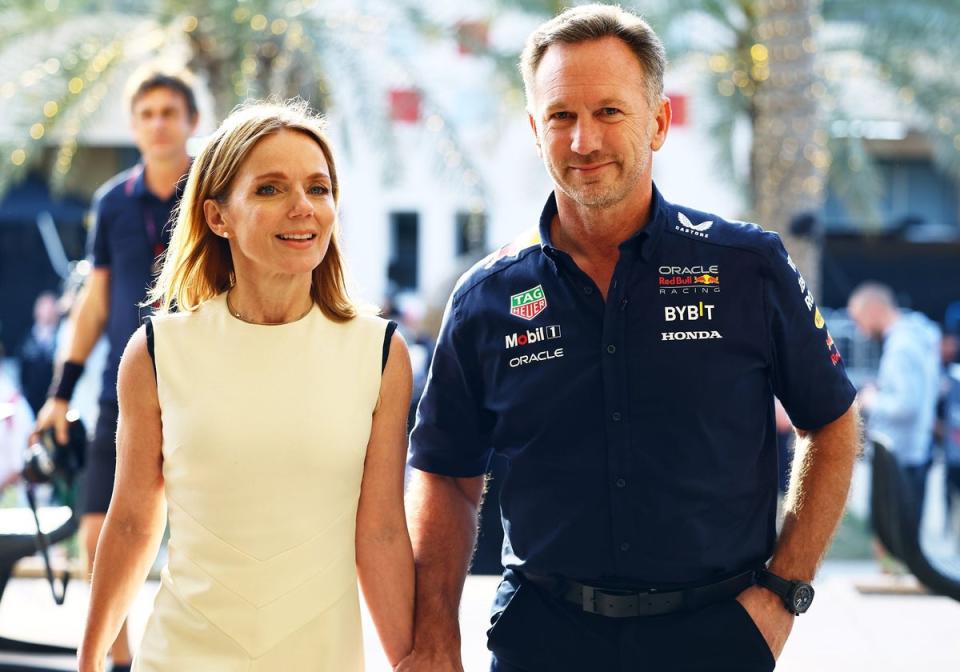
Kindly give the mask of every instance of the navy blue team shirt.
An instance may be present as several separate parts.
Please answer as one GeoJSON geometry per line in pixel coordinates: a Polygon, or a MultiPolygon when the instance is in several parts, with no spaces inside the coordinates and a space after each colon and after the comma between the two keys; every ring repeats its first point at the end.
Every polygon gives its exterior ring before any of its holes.
{"type": "Polygon", "coordinates": [[[647,225],[622,244],[606,302],[594,282],[550,242],[550,224],[557,211],[553,194],[542,212],[538,235],[495,252],[462,277],[450,299],[411,442],[410,465],[423,471],[465,478],[486,473],[493,451],[505,457],[508,467],[499,494],[505,537],[502,559],[505,567],[598,583],[670,586],[719,579],[760,565],[771,556],[776,537],[777,467],[774,395],[780,398],[796,427],[810,431],[836,420],[851,406],[855,393],[818,308],[776,233],[665,202],[655,187],[647,225]]]}
{"type": "Polygon", "coordinates": [[[100,402],[117,402],[117,375],[121,356],[129,339],[141,323],[141,315],[148,315],[151,309],[140,306],[153,279],[153,270],[156,257],[168,245],[170,230],[168,224],[172,211],[180,198],[182,184],[169,199],[161,200],[147,189],[142,163],[113,177],[99,189],[94,200],[94,226],[90,241],[90,254],[95,267],[110,269],[110,302],[105,332],[109,347],[107,362],[103,374],[100,402]]]}

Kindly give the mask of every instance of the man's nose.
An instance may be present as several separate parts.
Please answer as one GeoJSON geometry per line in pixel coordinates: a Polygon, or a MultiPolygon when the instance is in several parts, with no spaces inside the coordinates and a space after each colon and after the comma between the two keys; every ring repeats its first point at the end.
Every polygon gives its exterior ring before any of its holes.
{"type": "Polygon", "coordinates": [[[602,148],[602,130],[598,122],[588,115],[581,115],[577,120],[573,130],[573,134],[571,140],[571,150],[581,155],[587,155],[602,148]]]}

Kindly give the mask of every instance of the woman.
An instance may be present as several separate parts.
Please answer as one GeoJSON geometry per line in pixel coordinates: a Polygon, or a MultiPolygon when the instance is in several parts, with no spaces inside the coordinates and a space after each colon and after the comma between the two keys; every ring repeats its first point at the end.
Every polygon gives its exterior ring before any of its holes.
{"type": "Polygon", "coordinates": [[[81,672],[103,670],[104,655],[153,560],[168,513],[170,526],[169,559],[134,667],[135,671],[228,670],[363,670],[357,576],[389,661],[395,665],[412,647],[413,563],[402,503],[406,411],[412,386],[406,344],[383,319],[360,315],[346,293],[337,234],[338,181],[334,160],[320,122],[301,105],[256,103],[237,110],[223,123],[193,163],[163,268],[149,299],[160,306],[159,314],[133,336],[120,364],[117,482],[96,556],[89,616],[80,656],[81,672]]]}

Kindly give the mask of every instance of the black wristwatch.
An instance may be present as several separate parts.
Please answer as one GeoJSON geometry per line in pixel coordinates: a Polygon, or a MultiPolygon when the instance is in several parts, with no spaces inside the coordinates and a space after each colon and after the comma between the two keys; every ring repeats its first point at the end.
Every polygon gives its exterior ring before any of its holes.
{"type": "Polygon", "coordinates": [[[756,571],[756,583],[780,596],[787,610],[794,615],[804,614],[809,608],[813,600],[815,591],[809,583],[798,581],[787,580],[772,573],[765,569],[756,571]]]}

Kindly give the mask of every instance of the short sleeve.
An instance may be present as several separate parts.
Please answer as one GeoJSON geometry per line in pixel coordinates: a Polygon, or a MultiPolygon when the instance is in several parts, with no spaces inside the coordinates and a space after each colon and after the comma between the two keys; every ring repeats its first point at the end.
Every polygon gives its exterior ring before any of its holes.
{"type": "Polygon", "coordinates": [[[788,413],[794,426],[803,430],[818,429],[839,418],[853,403],[857,392],[847,377],[839,351],[804,279],[776,234],[768,234],[768,272],[765,285],[765,299],[770,329],[773,370],[774,391],[788,413]]]}
{"type": "Polygon", "coordinates": [[[104,199],[98,196],[94,201],[91,213],[92,222],[88,246],[88,256],[92,261],[95,268],[108,267],[112,264],[109,246],[109,218],[105,214],[104,199]]]}
{"type": "Polygon", "coordinates": [[[492,424],[490,413],[482,408],[483,386],[480,368],[468,329],[461,321],[452,297],[446,308],[440,334],[432,361],[429,375],[417,414],[417,421],[411,436],[410,466],[424,471],[455,477],[469,477],[481,475],[487,471],[492,451],[490,439],[492,424]]]}

